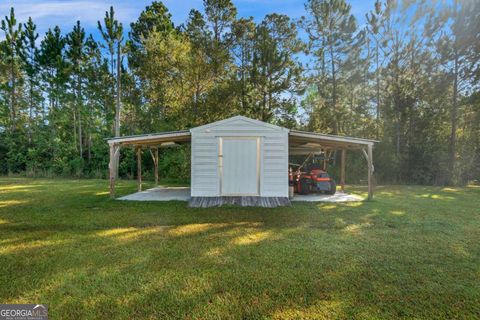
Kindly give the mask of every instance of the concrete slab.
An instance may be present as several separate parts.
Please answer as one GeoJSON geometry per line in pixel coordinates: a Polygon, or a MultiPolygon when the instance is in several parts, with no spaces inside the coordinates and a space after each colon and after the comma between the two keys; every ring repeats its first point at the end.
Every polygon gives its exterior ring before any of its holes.
{"type": "Polygon", "coordinates": [[[118,198],[118,200],[143,201],[170,201],[174,200],[183,201],[188,201],[190,198],[190,187],[173,187],[159,186],[154,188],[132,194],[118,198]]]}
{"type": "Polygon", "coordinates": [[[333,195],[321,194],[317,194],[301,195],[297,194],[289,201],[294,201],[315,202],[344,202],[361,201],[365,200],[363,198],[357,195],[350,194],[342,192],[337,192],[333,195]]]}
{"type": "MultiPolygon", "coordinates": [[[[118,198],[117,200],[142,201],[170,201],[174,200],[181,201],[190,201],[190,187],[175,187],[159,186],[144,191],[135,193],[118,198]]],[[[335,195],[317,194],[301,195],[297,194],[289,201],[320,202],[347,202],[360,201],[364,200],[362,197],[355,195],[337,191],[335,195]]]]}

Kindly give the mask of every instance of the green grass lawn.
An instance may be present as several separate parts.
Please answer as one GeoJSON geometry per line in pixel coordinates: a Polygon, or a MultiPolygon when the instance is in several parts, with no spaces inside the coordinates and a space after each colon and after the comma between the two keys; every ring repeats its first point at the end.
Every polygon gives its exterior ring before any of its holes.
{"type": "MultiPolygon", "coordinates": [[[[307,319],[356,318],[360,319],[435,318],[451,319],[480,317],[480,187],[452,188],[408,186],[382,186],[377,188],[375,201],[344,204],[295,203],[292,207],[270,209],[229,207],[191,210],[183,202],[149,203],[109,201],[107,180],[39,180],[16,178],[0,178],[0,303],[42,303],[48,305],[51,319],[265,319],[307,319]]],[[[119,195],[135,191],[135,181],[119,183],[119,195]]],[[[350,187],[349,191],[364,193],[366,188],[350,187]]]]}

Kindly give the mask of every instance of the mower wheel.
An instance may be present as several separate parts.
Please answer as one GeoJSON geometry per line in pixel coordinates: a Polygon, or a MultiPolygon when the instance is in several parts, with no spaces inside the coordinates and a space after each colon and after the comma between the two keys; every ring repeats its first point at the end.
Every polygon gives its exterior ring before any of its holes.
{"type": "Polygon", "coordinates": [[[309,180],[305,178],[301,178],[299,182],[300,186],[299,194],[304,195],[305,195],[309,194],[310,188],[308,181],[309,180]]]}
{"type": "Polygon", "coordinates": [[[334,180],[331,180],[330,183],[330,190],[326,192],[329,193],[327,194],[334,195],[336,192],[336,184],[334,180]]]}

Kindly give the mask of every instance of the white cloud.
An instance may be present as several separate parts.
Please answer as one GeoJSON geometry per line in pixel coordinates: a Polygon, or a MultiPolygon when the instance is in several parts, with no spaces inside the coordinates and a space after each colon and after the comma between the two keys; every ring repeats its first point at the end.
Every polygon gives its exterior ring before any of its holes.
{"type": "MultiPolygon", "coordinates": [[[[69,1],[55,0],[46,1],[26,0],[9,0],[0,2],[0,19],[9,14],[11,7],[14,7],[17,21],[22,22],[26,22],[30,16],[37,25],[37,30],[42,38],[44,34],[49,28],[59,25],[63,32],[68,32],[79,19],[83,26],[88,29],[96,28],[98,20],[103,21],[106,12],[112,4],[107,1],[97,0],[73,0],[69,1]]],[[[118,20],[123,23],[126,29],[130,22],[136,19],[141,11],[138,7],[138,2],[127,1],[114,3],[115,13],[118,20]]],[[[1,33],[0,40],[5,36],[1,33]]]]}
{"type": "MultiPolygon", "coordinates": [[[[94,24],[98,20],[103,17],[105,11],[109,9],[110,3],[106,1],[80,0],[68,1],[62,1],[58,0],[54,1],[16,0],[18,1],[7,1],[0,4],[0,11],[3,16],[8,14],[10,7],[14,6],[17,17],[21,20],[26,20],[30,16],[35,20],[53,19],[51,22],[67,20],[69,21],[80,20],[88,24],[94,24]]],[[[114,4],[117,16],[121,20],[125,20],[129,21],[138,14],[137,9],[124,3],[114,4]]]]}

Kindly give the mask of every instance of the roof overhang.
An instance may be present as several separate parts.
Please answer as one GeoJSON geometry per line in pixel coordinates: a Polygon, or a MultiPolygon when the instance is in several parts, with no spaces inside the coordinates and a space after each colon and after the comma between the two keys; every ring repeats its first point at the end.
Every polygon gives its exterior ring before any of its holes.
{"type": "MultiPolygon", "coordinates": [[[[348,150],[355,149],[362,149],[379,141],[376,140],[365,139],[352,137],[332,135],[309,132],[304,131],[290,130],[289,135],[289,151],[290,155],[302,155],[312,153],[321,152],[327,150],[335,150],[344,149],[348,150]]],[[[112,138],[107,140],[110,145],[133,146],[160,146],[167,143],[187,143],[191,142],[191,132],[188,130],[176,131],[158,133],[112,138]]]]}
{"type": "Polygon", "coordinates": [[[327,150],[339,150],[343,149],[348,150],[357,150],[372,146],[379,141],[374,140],[352,137],[332,135],[303,131],[291,130],[289,133],[289,155],[303,155],[311,153],[318,153],[327,150]]]}
{"type": "Polygon", "coordinates": [[[157,133],[151,134],[128,136],[113,138],[107,140],[110,145],[114,144],[116,145],[129,146],[127,145],[136,146],[160,146],[163,144],[171,142],[178,143],[187,143],[191,141],[191,134],[189,130],[184,130],[182,131],[177,131],[157,133]]]}

